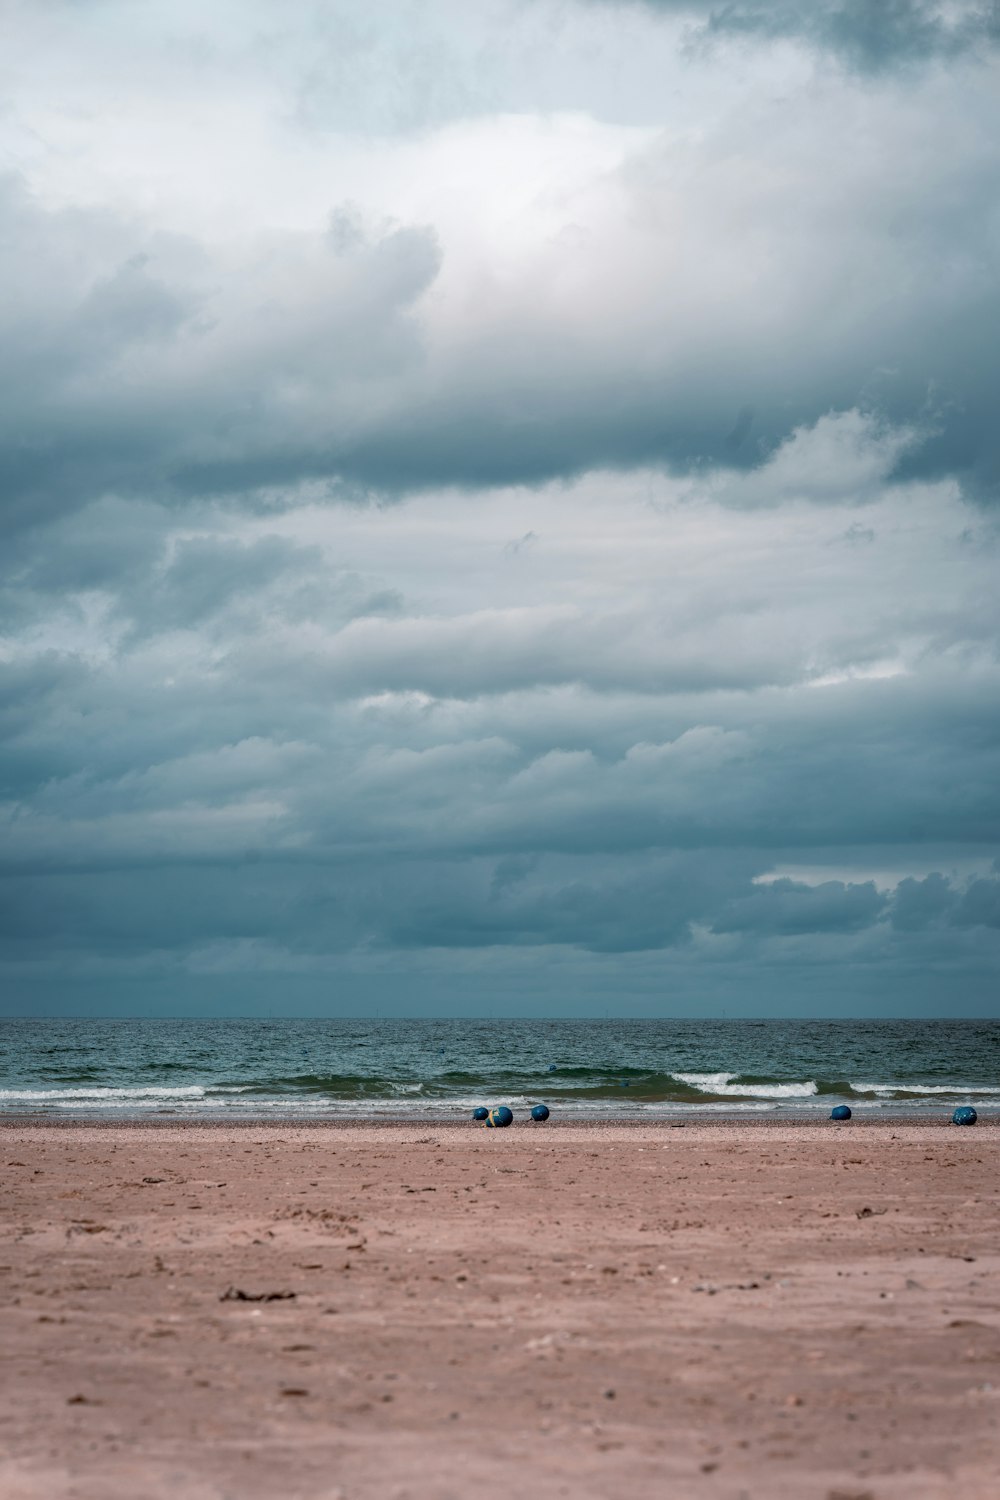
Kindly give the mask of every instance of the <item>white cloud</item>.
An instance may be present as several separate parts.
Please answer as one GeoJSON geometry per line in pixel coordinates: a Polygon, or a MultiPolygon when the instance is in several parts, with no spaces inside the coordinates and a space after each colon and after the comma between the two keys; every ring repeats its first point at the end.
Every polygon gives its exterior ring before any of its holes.
{"type": "MultiPolygon", "coordinates": [[[[727,95],[733,62],[709,57],[686,65],[702,92],[700,113],[659,105],[641,125],[604,112],[589,70],[577,106],[458,112],[427,127],[374,137],[305,128],[290,109],[306,63],[308,26],[271,36],[262,12],[241,25],[155,11],[140,27],[115,5],[94,8],[80,42],[85,57],[107,32],[137,63],[119,102],[126,116],[101,108],[81,59],[22,12],[24,43],[38,85],[14,98],[8,125],[37,144],[21,158],[24,190],[8,187],[5,273],[22,291],[4,326],[7,489],[28,514],[112,490],[253,495],[309,476],[397,493],[440,483],[530,482],[604,466],[728,464],[745,470],[782,447],[783,472],[771,471],[772,493],[824,496],[838,483],[869,490],[894,463],[962,474],[988,493],[993,482],[995,349],[982,335],[1000,312],[990,206],[998,190],[996,78],[989,56],[877,87],[842,74],[773,76],[764,53],[727,95]],[[230,108],[239,122],[224,129],[210,112],[230,108]],[[126,165],[114,153],[130,140],[137,159],[126,165]],[[166,61],[152,49],[169,36],[166,61]]],[[[653,26],[659,51],[676,59],[676,31],[632,10],[619,22],[634,39],[627,56],[641,72],[635,38],[653,26]]],[[[579,38],[606,23],[580,7],[559,23],[579,38]]],[[[533,28],[527,11],[502,7],[483,24],[533,28]]],[[[629,97],[629,69],[623,57],[620,94],[629,97]]],[[[742,488],[743,503],[757,503],[750,476],[742,488]]]]}

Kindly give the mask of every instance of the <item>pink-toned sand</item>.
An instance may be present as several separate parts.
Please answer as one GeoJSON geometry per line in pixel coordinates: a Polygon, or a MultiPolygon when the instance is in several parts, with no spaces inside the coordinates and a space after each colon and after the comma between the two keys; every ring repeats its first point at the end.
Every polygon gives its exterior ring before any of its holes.
{"type": "Polygon", "coordinates": [[[259,1500],[473,1500],[477,1497],[663,1497],[667,1500],[995,1500],[1000,1494],[1000,1131],[914,1128],[527,1128],[496,1132],[469,1127],[73,1129],[21,1125],[0,1131],[4,1186],[0,1279],[3,1294],[2,1500],[259,1500]]]}

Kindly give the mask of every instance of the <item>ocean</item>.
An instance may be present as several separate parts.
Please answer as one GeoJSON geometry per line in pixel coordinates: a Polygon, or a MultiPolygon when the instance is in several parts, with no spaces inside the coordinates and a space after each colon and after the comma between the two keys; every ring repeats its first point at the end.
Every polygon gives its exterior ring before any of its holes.
{"type": "Polygon", "coordinates": [[[560,1118],[635,1118],[826,1112],[839,1102],[863,1113],[944,1111],[961,1102],[1000,1111],[1000,1022],[628,1020],[9,1020],[0,1021],[0,1114],[95,1117],[355,1119],[376,1117],[463,1118],[477,1105],[507,1104],[518,1110],[543,1101],[560,1118]]]}

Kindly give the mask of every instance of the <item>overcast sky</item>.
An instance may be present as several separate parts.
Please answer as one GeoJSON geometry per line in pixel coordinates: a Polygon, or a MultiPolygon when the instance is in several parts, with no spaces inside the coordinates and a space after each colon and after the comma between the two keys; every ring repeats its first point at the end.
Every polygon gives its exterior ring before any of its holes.
{"type": "Polygon", "coordinates": [[[1000,10],[976,0],[304,0],[6,0],[0,56],[0,1008],[21,1013],[691,1015],[993,1015],[1000,999],[1000,10]]]}

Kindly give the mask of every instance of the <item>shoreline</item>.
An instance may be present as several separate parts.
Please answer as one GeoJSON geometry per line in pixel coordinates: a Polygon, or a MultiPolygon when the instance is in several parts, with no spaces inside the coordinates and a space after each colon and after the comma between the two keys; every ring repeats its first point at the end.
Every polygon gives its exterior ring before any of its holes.
{"type": "MultiPolygon", "coordinates": [[[[429,1115],[395,1115],[307,1117],[277,1114],[218,1117],[214,1115],[118,1115],[108,1118],[68,1113],[64,1116],[24,1113],[0,1114],[0,1130],[40,1129],[105,1131],[118,1129],[162,1131],[207,1130],[213,1131],[274,1129],[312,1131],[431,1129],[457,1133],[482,1131],[483,1125],[470,1119],[429,1115]]],[[[953,1128],[950,1109],[939,1113],[931,1110],[867,1115],[856,1112],[850,1121],[838,1123],[816,1113],[769,1115],[719,1112],[710,1116],[660,1116],[644,1119],[635,1117],[579,1116],[571,1118],[552,1116],[543,1125],[515,1117],[513,1124],[501,1132],[489,1131],[490,1135],[518,1133],[527,1130],[537,1136],[574,1131],[638,1131],[665,1132],[681,1130],[813,1130],[837,1138],[855,1131],[953,1128]]],[[[1000,1111],[987,1113],[979,1108],[976,1126],[962,1128],[962,1133],[1000,1129],[1000,1111]]]]}

